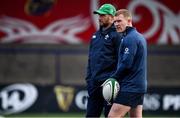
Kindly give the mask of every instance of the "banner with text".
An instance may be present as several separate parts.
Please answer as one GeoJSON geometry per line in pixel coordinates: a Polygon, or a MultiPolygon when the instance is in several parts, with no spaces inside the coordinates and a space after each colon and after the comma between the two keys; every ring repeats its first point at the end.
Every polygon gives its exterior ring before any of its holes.
{"type": "MultiPolygon", "coordinates": [[[[87,100],[88,94],[85,88],[85,87],[78,86],[56,85],[42,86],[38,85],[34,85],[30,83],[13,83],[15,84],[5,85],[0,85],[0,114],[6,114],[27,113],[35,113],[35,112],[39,113],[44,112],[51,113],[72,112],[85,112],[87,103],[87,100]]],[[[156,88],[152,87],[151,89],[150,87],[148,92],[145,96],[143,108],[144,108],[144,112],[153,113],[161,113],[176,114],[180,115],[180,88],[156,88]]]]}

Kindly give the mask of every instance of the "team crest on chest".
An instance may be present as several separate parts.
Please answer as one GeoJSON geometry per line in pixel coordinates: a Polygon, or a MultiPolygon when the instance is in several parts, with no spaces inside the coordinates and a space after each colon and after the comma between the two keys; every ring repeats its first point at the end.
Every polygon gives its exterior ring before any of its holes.
{"type": "Polygon", "coordinates": [[[96,35],[93,35],[92,38],[95,39],[96,37],[96,35]]]}
{"type": "Polygon", "coordinates": [[[105,39],[106,41],[109,37],[108,33],[106,36],[105,34],[105,39]]]}
{"type": "Polygon", "coordinates": [[[129,48],[126,47],[124,51],[124,54],[129,54],[129,48]]]}

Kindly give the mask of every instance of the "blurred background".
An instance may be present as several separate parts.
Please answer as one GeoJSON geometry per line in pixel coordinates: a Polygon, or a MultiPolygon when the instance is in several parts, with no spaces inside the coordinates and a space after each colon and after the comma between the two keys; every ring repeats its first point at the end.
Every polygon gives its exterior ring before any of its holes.
{"type": "Polygon", "coordinates": [[[47,118],[51,114],[56,114],[56,116],[66,116],[67,114],[71,116],[79,116],[83,117],[85,113],[87,101],[87,95],[85,79],[89,44],[91,36],[98,28],[98,21],[97,16],[91,13],[104,3],[112,3],[117,9],[124,8],[128,9],[132,12],[133,18],[133,24],[144,36],[147,40],[148,44],[148,92],[145,97],[144,104],[144,112],[145,116],[180,116],[180,6],[179,8],[180,1],[164,0],[75,0],[1,0],[0,3],[0,116],[16,116],[26,114],[23,116],[42,116],[44,113],[47,118]]]}

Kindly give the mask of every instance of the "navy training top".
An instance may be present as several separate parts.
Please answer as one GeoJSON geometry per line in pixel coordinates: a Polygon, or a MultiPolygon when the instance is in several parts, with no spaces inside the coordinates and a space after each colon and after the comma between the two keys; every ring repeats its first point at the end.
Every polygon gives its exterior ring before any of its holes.
{"type": "Polygon", "coordinates": [[[118,56],[119,46],[121,41],[121,37],[119,33],[117,33],[115,28],[113,24],[111,27],[104,31],[101,27],[97,32],[96,31],[93,35],[90,43],[89,50],[88,65],[87,69],[86,82],[88,83],[87,88],[88,89],[94,89],[94,87],[98,87],[116,71],[118,60],[118,56]]]}
{"type": "Polygon", "coordinates": [[[145,39],[135,28],[131,27],[127,27],[125,31],[125,32],[122,33],[126,35],[122,38],[121,44],[119,50],[119,55],[117,69],[115,73],[110,77],[112,77],[118,80],[119,80],[120,86],[120,90],[123,92],[130,92],[143,93],[147,92],[147,44],[145,39]]]}

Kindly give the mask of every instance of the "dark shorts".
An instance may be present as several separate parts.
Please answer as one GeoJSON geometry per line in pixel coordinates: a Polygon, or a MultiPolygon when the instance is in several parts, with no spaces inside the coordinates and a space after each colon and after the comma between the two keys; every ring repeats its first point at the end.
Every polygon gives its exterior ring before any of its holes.
{"type": "Polygon", "coordinates": [[[133,108],[134,108],[138,105],[143,105],[144,97],[144,93],[140,93],[126,92],[120,92],[117,96],[114,102],[115,103],[116,103],[132,107],[133,108]]]}

